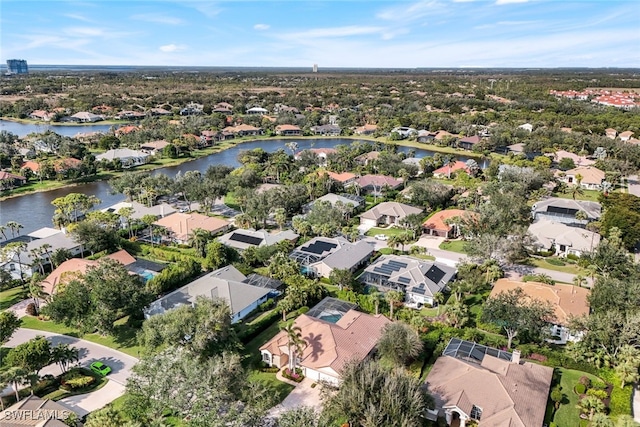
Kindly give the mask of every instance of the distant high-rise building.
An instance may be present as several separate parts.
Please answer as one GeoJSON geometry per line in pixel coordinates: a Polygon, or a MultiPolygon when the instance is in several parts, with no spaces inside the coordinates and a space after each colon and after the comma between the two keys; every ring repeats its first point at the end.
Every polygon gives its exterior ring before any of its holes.
{"type": "Polygon", "coordinates": [[[28,66],[26,60],[16,59],[10,59],[6,61],[9,74],[28,74],[28,66]]]}
{"type": "Polygon", "coordinates": [[[313,73],[317,73],[318,71],[318,64],[313,64],[313,73]]]}

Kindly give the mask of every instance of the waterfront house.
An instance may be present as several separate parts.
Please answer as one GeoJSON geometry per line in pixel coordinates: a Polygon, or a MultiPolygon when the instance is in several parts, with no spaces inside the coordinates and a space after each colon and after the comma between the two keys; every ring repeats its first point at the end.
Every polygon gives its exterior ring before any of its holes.
{"type": "Polygon", "coordinates": [[[285,136],[299,136],[303,133],[302,132],[299,126],[290,124],[282,124],[284,125],[280,125],[276,126],[275,131],[276,131],[276,135],[285,136]]]}
{"type": "Polygon", "coordinates": [[[102,154],[96,155],[96,161],[110,161],[119,160],[121,163],[123,168],[129,168],[141,165],[147,163],[150,155],[147,153],[127,148],[118,148],[116,149],[112,149],[102,154]]]}
{"type": "Polygon", "coordinates": [[[145,153],[152,155],[162,154],[162,152],[170,143],[165,140],[155,140],[157,141],[152,141],[144,143],[140,145],[140,150],[145,153]]]}
{"type": "Polygon", "coordinates": [[[382,175],[364,175],[356,180],[356,185],[364,192],[376,196],[381,196],[384,189],[396,190],[403,185],[403,181],[390,176],[382,175]]]}
{"type": "Polygon", "coordinates": [[[0,190],[12,189],[26,184],[27,180],[24,176],[13,174],[9,172],[4,171],[0,171],[0,190]]]}
{"type": "Polygon", "coordinates": [[[240,124],[236,126],[230,126],[223,129],[223,132],[230,133],[239,137],[246,136],[255,136],[263,134],[263,129],[261,128],[245,124],[240,124]]]}
{"type": "Polygon", "coordinates": [[[360,224],[365,226],[374,227],[381,225],[387,226],[390,225],[399,225],[401,221],[409,215],[423,213],[422,209],[397,202],[383,202],[368,210],[360,215],[360,224]]]}
{"type": "Polygon", "coordinates": [[[201,229],[209,232],[215,234],[225,231],[232,225],[225,220],[215,217],[211,217],[197,213],[182,213],[178,212],[164,217],[153,223],[154,226],[162,227],[167,231],[167,240],[180,244],[184,244],[188,243],[190,237],[195,229],[201,229]]]}
{"type": "Polygon", "coordinates": [[[469,170],[465,162],[459,161],[450,162],[443,166],[433,171],[433,176],[436,178],[450,178],[458,171],[464,171],[465,173],[469,173],[469,170]]]}
{"type": "Polygon", "coordinates": [[[339,136],[341,132],[340,126],[333,124],[326,124],[324,125],[313,126],[309,129],[316,135],[335,136],[339,136]]]}
{"type": "Polygon", "coordinates": [[[102,115],[97,115],[90,112],[79,112],[72,115],[71,118],[75,119],[76,121],[83,122],[95,122],[104,120],[104,116],[102,115]]]}
{"type": "Polygon", "coordinates": [[[462,138],[458,140],[458,147],[459,147],[466,150],[472,150],[474,146],[480,143],[481,141],[481,137],[477,135],[473,135],[475,136],[470,136],[462,138]]]}
{"type": "Polygon", "coordinates": [[[354,128],[354,134],[368,136],[374,134],[377,130],[377,125],[373,124],[366,124],[363,126],[354,128]]]}

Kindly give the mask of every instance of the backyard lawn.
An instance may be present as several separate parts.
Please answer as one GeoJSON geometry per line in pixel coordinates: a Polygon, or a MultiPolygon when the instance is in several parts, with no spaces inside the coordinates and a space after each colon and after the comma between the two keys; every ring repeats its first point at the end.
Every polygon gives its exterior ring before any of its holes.
{"type": "Polygon", "coordinates": [[[465,241],[459,240],[452,240],[450,241],[445,241],[440,244],[439,247],[442,250],[450,251],[460,253],[466,254],[466,251],[464,247],[466,243],[465,241]]]}
{"type": "Polygon", "coordinates": [[[399,235],[405,232],[406,232],[406,230],[401,228],[395,227],[379,228],[381,227],[372,227],[366,234],[367,236],[374,237],[374,236],[379,234],[383,234],[387,236],[399,235]]]}
{"type": "Polygon", "coordinates": [[[572,274],[580,274],[587,275],[582,269],[575,264],[570,264],[552,257],[552,263],[545,259],[535,258],[530,258],[531,264],[537,267],[572,274]],[[563,265],[557,265],[559,264],[565,264],[563,265]]]}
{"type": "Polygon", "coordinates": [[[579,415],[580,417],[580,411],[577,407],[579,397],[573,390],[577,383],[578,385],[580,377],[585,376],[589,377],[592,382],[598,378],[596,376],[580,371],[561,368],[557,368],[560,373],[560,385],[563,393],[566,397],[554,415],[553,420],[557,426],[577,426],[581,425],[579,415]]]}
{"type": "Polygon", "coordinates": [[[27,291],[21,286],[13,288],[0,292],[0,310],[4,310],[19,302],[23,300],[27,297],[27,291]]]}

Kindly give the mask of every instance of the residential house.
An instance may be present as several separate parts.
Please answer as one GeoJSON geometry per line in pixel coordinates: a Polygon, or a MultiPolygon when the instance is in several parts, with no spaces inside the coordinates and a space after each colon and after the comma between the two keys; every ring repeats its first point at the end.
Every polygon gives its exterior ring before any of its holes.
{"type": "Polygon", "coordinates": [[[180,110],[179,114],[183,116],[188,115],[198,115],[203,113],[204,106],[205,105],[192,102],[190,102],[190,103],[180,110]]]}
{"type": "Polygon", "coordinates": [[[155,107],[157,108],[151,108],[148,113],[152,116],[170,116],[174,114],[172,112],[160,107],[155,107]]]}
{"type": "MultiPolygon", "coordinates": [[[[147,206],[136,201],[130,202],[123,201],[125,202],[120,202],[103,209],[101,211],[117,214],[122,208],[130,208],[134,210],[131,216],[131,220],[140,220],[147,215],[151,215],[157,218],[162,218],[178,211],[172,206],[166,203],[162,203],[151,206],[147,206]]],[[[127,227],[127,218],[121,218],[122,226],[127,227]]]]}
{"type": "Polygon", "coordinates": [[[539,300],[550,304],[554,313],[554,320],[549,324],[551,335],[550,341],[559,344],[579,341],[583,334],[579,331],[571,331],[569,327],[572,317],[588,316],[590,311],[588,299],[590,290],[573,285],[557,283],[553,285],[535,282],[523,282],[506,279],[499,279],[494,284],[489,298],[493,298],[504,292],[508,292],[514,289],[521,289],[525,296],[533,300],[539,300]]]}
{"type": "Polygon", "coordinates": [[[598,169],[593,166],[580,166],[564,172],[564,176],[560,176],[560,180],[570,185],[579,185],[583,188],[589,190],[600,190],[602,187],[602,183],[605,179],[605,172],[598,169]]]}
{"type": "Polygon", "coordinates": [[[458,147],[459,147],[466,150],[472,150],[475,145],[479,144],[482,140],[480,136],[476,135],[472,136],[470,136],[462,138],[458,140],[458,147]]]}
{"type": "Polygon", "coordinates": [[[366,264],[373,254],[374,250],[374,245],[367,241],[361,240],[353,243],[341,237],[335,238],[321,237],[317,237],[294,249],[290,255],[290,257],[298,262],[302,267],[302,272],[310,276],[317,277],[329,277],[332,271],[336,269],[347,270],[354,272],[366,264]]]}
{"type": "Polygon", "coordinates": [[[300,136],[302,133],[301,129],[299,126],[290,124],[284,124],[276,126],[275,131],[276,131],[276,135],[287,136],[300,136]]]}
{"type": "Polygon", "coordinates": [[[296,160],[299,160],[302,152],[311,152],[315,154],[318,159],[320,166],[326,165],[327,158],[330,154],[334,154],[338,151],[333,148],[312,148],[308,149],[302,150],[293,155],[296,160]]]}
{"type": "Polygon", "coordinates": [[[300,236],[291,230],[284,230],[272,233],[263,229],[259,230],[247,229],[236,229],[217,238],[218,241],[228,246],[240,251],[244,250],[250,247],[254,248],[274,245],[284,241],[285,242],[294,243],[300,236]]]}
{"type": "Polygon", "coordinates": [[[395,190],[403,185],[403,181],[390,176],[380,175],[364,175],[356,180],[356,184],[363,192],[376,196],[380,196],[383,194],[383,190],[388,189],[395,190]]]}
{"type": "Polygon", "coordinates": [[[115,119],[122,120],[141,120],[145,118],[146,114],[142,112],[129,110],[125,110],[118,112],[114,117],[115,119]]]}
{"type": "Polygon", "coordinates": [[[333,124],[324,124],[326,125],[313,126],[309,129],[316,135],[335,136],[339,136],[341,133],[341,129],[339,125],[333,124]]]}
{"type": "Polygon", "coordinates": [[[222,102],[215,104],[214,109],[223,109],[227,110],[231,112],[233,111],[234,107],[232,104],[225,102],[222,102]]]}
{"type": "Polygon", "coordinates": [[[420,308],[424,306],[432,306],[437,304],[433,297],[439,292],[443,292],[450,281],[454,279],[457,273],[455,268],[439,263],[407,256],[389,255],[383,255],[366,268],[358,280],[367,285],[373,286],[383,291],[398,290],[405,293],[405,301],[410,307],[420,308]]]}
{"type": "Polygon", "coordinates": [[[46,121],[46,122],[50,121],[55,117],[55,113],[51,113],[47,111],[43,110],[34,110],[28,115],[32,119],[46,121]]]}
{"type": "Polygon", "coordinates": [[[32,232],[29,237],[33,240],[26,242],[26,250],[19,252],[15,252],[10,253],[2,260],[0,260],[0,267],[7,271],[16,279],[30,277],[36,272],[40,271],[40,264],[45,267],[51,264],[50,255],[60,249],[65,249],[69,251],[72,256],[78,256],[82,254],[82,245],[76,242],[66,234],[59,230],[44,228],[43,238],[35,238],[32,232]],[[48,254],[44,252],[37,256],[31,253],[32,250],[40,250],[44,244],[49,245],[48,254]],[[55,232],[48,232],[52,230],[55,232]]]}
{"type": "Polygon", "coordinates": [[[114,132],[115,136],[118,137],[132,133],[137,131],[140,130],[140,127],[133,125],[127,125],[117,128],[114,132]]]}
{"type": "Polygon", "coordinates": [[[386,324],[391,321],[382,315],[370,315],[351,309],[344,313],[333,314],[329,316],[319,314],[317,318],[309,315],[313,311],[300,315],[295,321],[293,326],[299,328],[301,337],[305,342],[301,354],[297,355],[290,354],[287,335],[285,331],[279,332],[276,336],[260,347],[263,363],[280,368],[288,365],[290,356],[296,357],[296,365],[302,369],[303,375],[313,381],[321,381],[336,385],[340,384],[340,375],[347,363],[354,361],[362,361],[372,354],[386,324]]]}
{"type": "Polygon", "coordinates": [[[374,227],[381,225],[399,225],[402,220],[409,215],[423,213],[422,209],[397,202],[382,202],[360,215],[360,223],[367,226],[374,227]]]}
{"type": "Polygon", "coordinates": [[[416,175],[422,175],[423,171],[421,165],[421,158],[414,157],[410,157],[402,160],[402,163],[406,165],[412,165],[416,167],[417,171],[416,175]]]}
{"type": "Polygon", "coordinates": [[[0,425],[4,427],[65,427],[70,424],[65,423],[65,420],[72,416],[79,420],[81,414],[75,413],[70,406],[64,405],[53,400],[41,398],[32,394],[0,412],[0,425]]]}
{"type": "Polygon", "coordinates": [[[358,135],[364,135],[366,136],[374,134],[377,130],[377,125],[373,124],[366,124],[363,126],[354,128],[354,133],[358,135]]]}
{"type": "Polygon", "coordinates": [[[448,239],[454,239],[460,236],[460,223],[464,218],[477,217],[477,214],[473,212],[457,209],[447,209],[434,214],[423,223],[423,228],[426,234],[434,236],[444,237],[448,239]]]}
{"type": "Polygon", "coordinates": [[[231,225],[225,220],[196,213],[182,213],[178,212],[160,219],[153,223],[153,225],[164,228],[168,233],[168,240],[182,244],[186,244],[195,229],[201,229],[209,232],[215,234],[226,231],[231,225]]]}
{"type": "Polygon", "coordinates": [[[614,139],[617,137],[617,130],[612,128],[609,128],[605,129],[605,135],[607,138],[614,139]]]}
{"type": "Polygon", "coordinates": [[[527,362],[520,362],[520,353],[517,349],[512,353],[453,338],[430,370],[425,382],[426,391],[434,398],[436,409],[427,413],[427,418],[435,421],[438,416],[444,417],[448,426],[465,427],[466,423],[476,422],[478,427],[494,427],[505,426],[536,427],[543,426],[549,392],[553,376],[553,368],[527,362]]]}
{"type": "Polygon", "coordinates": [[[557,222],[566,224],[571,226],[584,227],[590,222],[599,220],[601,216],[602,208],[600,204],[596,202],[559,198],[549,198],[544,200],[534,203],[532,207],[532,214],[534,221],[544,220],[557,222]]]}
{"type": "Polygon", "coordinates": [[[601,237],[598,233],[577,227],[573,227],[563,223],[542,219],[530,225],[527,231],[536,239],[535,246],[540,250],[549,251],[554,250],[556,256],[565,256],[570,255],[581,256],[592,252],[599,244],[601,237]]]}
{"type": "Polygon", "coordinates": [[[23,176],[17,175],[4,171],[0,171],[0,191],[10,189],[21,186],[27,183],[27,179],[23,176]]]}
{"type": "Polygon", "coordinates": [[[145,153],[147,153],[154,156],[162,153],[162,152],[170,143],[165,140],[155,140],[157,141],[152,141],[144,143],[140,145],[140,150],[145,153]]]}
{"type": "Polygon", "coordinates": [[[229,305],[232,319],[232,323],[236,323],[245,317],[268,299],[271,289],[252,285],[247,283],[248,278],[230,264],[205,275],[172,292],[153,302],[144,311],[144,315],[147,319],[155,315],[162,314],[184,305],[194,306],[198,296],[214,299],[221,299],[229,305]]]}
{"type": "Polygon", "coordinates": [[[325,202],[330,204],[335,207],[338,202],[339,202],[346,206],[351,206],[353,211],[357,210],[360,206],[364,205],[364,197],[346,194],[344,195],[338,195],[333,193],[329,193],[305,205],[302,209],[305,214],[310,211],[315,203],[320,202],[325,202]]]}
{"type": "Polygon", "coordinates": [[[354,160],[357,164],[365,166],[371,163],[379,158],[380,154],[380,152],[376,151],[372,151],[360,155],[354,158],[354,160]]]}
{"type": "Polygon", "coordinates": [[[395,127],[397,128],[392,129],[391,133],[396,133],[401,136],[400,137],[404,139],[409,137],[413,135],[417,135],[418,131],[416,129],[409,127],[395,127]]]}
{"type": "Polygon", "coordinates": [[[97,115],[90,112],[79,112],[74,114],[70,117],[76,121],[83,122],[95,122],[104,120],[104,116],[102,115],[97,115]]]}
{"type": "Polygon", "coordinates": [[[634,134],[634,132],[630,131],[624,131],[626,132],[621,132],[618,136],[622,142],[627,142],[631,139],[634,134]]]}
{"type": "Polygon", "coordinates": [[[559,150],[549,156],[552,156],[556,163],[558,163],[564,159],[564,158],[568,158],[572,160],[576,166],[587,166],[594,165],[595,161],[587,158],[586,156],[580,156],[573,153],[563,150],[559,150]]]}
{"type": "Polygon", "coordinates": [[[435,132],[431,132],[427,130],[419,130],[417,134],[417,141],[423,143],[428,143],[432,141],[435,138],[436,134],[435,132]]]}
{"type": "Polygon", "coordinates": [[[112,149],[102,154],[96,156],[96,161],[110,161],[119,160],[121,163],[123,168],[129,168],[145,164],[149,158],[149,154],[141,151],[134,150],[127,148],[118,148],[116,149],[112,149]]]}
{"type": "Polygon", "coordinates": [[[256,127],[246,124],[240,124],[235,126],[230,126],[223,129],[223,132],[230,133],[234,135],[242,137],[243,136],[255,136],[263,134],[263,128],[256,127]]]}
{"type": "Polygon", "coordinates": [[[268,110],[265,109],[260,107],[253,107],[246,110],[246,114],[251,115],[264,115],[268,113],[268,110]]]}
{"type": "Polygon", "coordinates": [[[350,172],[346,172],[338,173],[330,171],[323,171],[318,173],[324,173],[328,175],[330,179],[341,184],[345,188],[355,184],[356,183],[357,175],[350,172]]]}
{"type": "Polygon", "coordinates": [[[433,171],[433,176],[436,178],[450,178],[458,171],[464,171],[465,173],[469,173],[469,170],[465,162],[460,161],[456,161],[451,163],[449,163],[433,171]]]}
{"type": "Polygon", "coordinates": [[[447,131],[443,130],[439,130],[437,131],[436,131],[434,139],[438,142],[444,142],[454,140],[458,137],[455,135],[447,131]]]}

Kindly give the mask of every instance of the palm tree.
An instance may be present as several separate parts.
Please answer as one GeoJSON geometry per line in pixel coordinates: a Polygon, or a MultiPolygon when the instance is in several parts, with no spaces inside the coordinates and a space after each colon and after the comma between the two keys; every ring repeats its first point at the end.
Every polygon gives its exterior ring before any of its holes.
{"type": "Polygon", "coordinates": [[[584,193],[584,191],[580,184],[571,187],[571,191],[572,197],[575,201],[578,195],[583,195],[584,193]]]}
{"type": "Polygon", "coordinates": [[[445,298],[444,294],[441,292],[436,292],[433,297],[433,301],[436,305],[437,309],[437,315],[441,314],[440,313],[440,305],[444,302],[445,298]]]}
{"type": "Polygon", "coordinates": [[[117,212],[120,217],[124,218],[127,224],[129,238],[133,237],[132,236],[132,216],[135,210],[131,207],[124,207],[120,209],[117,212]]]}
{"type": "Polygon", "coordinates": [[[22,261],[21,256],[22,252],[26,252],[27,246],[25,242],[13,242],[5,246],[5,250],[10,254],[12,254],[18,264],[21,283],[24,285],[24,278],[22,261]]]}
{"type": "Polygon", "coordinates": [[[448,319],[452,327],[462,327],[469,320],[468,313],[468,307],[459,301],[456,301],[452,304],[448,305],[446,311],[448,319]]]}
{"type": "Polygon", "coordinates": [[[47,294],[44,292],[42,283],[41,282],[43,277],[36,273],[31,278],[29,285],[29,295],[33,300],[34,305],[36,309],[36,315],[40,314],[39,313],[40,305],[40,299],[43,299],[47,297],[47,294]]]}
{"type": "Polygon", "coordinates": [[[6,223],[6,227],[11,231],[12,237],[12,238],[16,236],[16,234],[19,235],[19,230],[24,227],[23,226],[15,221],[10,221],[6,223]]]}
{"type": "Polygon", "coordinates": [[[206,230],[199,228],[195,228],[192,232],[189,238],[189,245],[195,249],[199,256],[204,257],[205,253],[206,244],[213,238],[210,232],[206,230]]]}
{"type": "Polygon", "coordinates": [[[379,291],[372,289],[371,288],[367,296],[368,301],[373,305],[375,310],[375,314],[378,315],[379,313],[379,307],[381,294],[379,291]]]}
{"type": "Polygon", "coordinates": [[[621,388],[624,388],[625,384],[631,383],[637,381],[639,377],[638,372],[638,364],[628,360],[621,363],[616,366],[615,371],[621,380],[621,388]]]}
{"type": "Polygon", "coordinates": [[[53,265],[52,256],[51,252],[52,246],[46,242],[39,247],[42,254],[46,254],[48,263],[50,263],[52,266],[53,265]]]}
{"type": "Polygon", "coordinates": [[[52,362],[53,362],[59,365],[63,373],[67,372],[69,367],[72,362],[77,362],[79,359],[79,348],[72,347],[65,343],[62,343],[52,348],[52,362]]]}
{"type": "Polygon", "coordinates": [[[402,244],[402,239],[400,234],[393,234],[395,235],[388,236],[387,242],[387,246],[390,247],[395,250],[396,248],[402,244]]]}
{"type": "Polygon", "coordinates": [[[34,248],[29,251],[29,253],[33,263],[37,265],[41,273],[44,274],[44,266],[43,262],[39,248],[34,248]]]}
{"type": "Polygon", "coordinates": [[[295,369],[297,365],[297,360],[298,356],[302,354],[303,349],[307,344],[302,337],[302,332],[300,327],[293,324],[287,324],[283,329],[287,336],[287,345],[289,356],[289,369],[292,374],[295,373],[295,369]]]}
{"type": "Polygon", "coordinates": [[[585,413],[589,413],[588,418],[591,422],[595,413],[604,412],[605,406],[601,399],[591,395],[587,395],[579,401],[577,407],[585,413]]]}
{"type": "Polygon", "coordinates": [[[385,294],[385,298],[388,302],[390,307],[390,317],[393,321],[394,315],[394,308],[395,304],[404,301],[404,293],[399,291],[395,291],[391,290],[393,291],[389,291],[385,294]]]}
{"type": "Polygon", "coordinates": [[[16,397],[16,402],[20,402],[20,397],[18,391],[19,385],[23,383],[28,377],[28,372],[22,368],[18,367],[12,367],[7,370],[3,372],[0,372],[0,382],[5,383],[5,382],[12,386],[16,397]]]}

